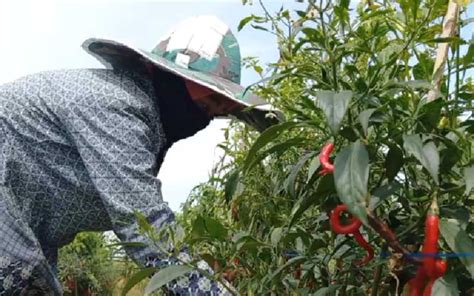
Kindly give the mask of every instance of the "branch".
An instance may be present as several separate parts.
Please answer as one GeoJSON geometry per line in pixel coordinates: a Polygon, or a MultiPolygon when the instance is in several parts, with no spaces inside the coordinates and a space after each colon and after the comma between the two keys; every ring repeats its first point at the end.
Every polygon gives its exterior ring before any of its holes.
{"type": "MultiPolygon", "coordinates": [[[[449,45],[448,41],[443,43],[439,43],[434,67],[433,76],[433,81],[434,87],[429,91],[427,101],[429,102],[435,100],[439,95],[444,70],[444,66],[448,57],[449,45]]],[[[453,37],[456,33],[458,16],[459,14],[460,6],[452,0],[450,0],[443,24],[443,31],[440,37],[445,38],[453,37]]]]}
{"type": "Polygon", "coordinates": [[[372,212],[368,212],[368,220],[369,224],[372,228],[375,231],[386,241],[390,248],[392,248],[395,252],[403,254],[405,259],[414,263],[420,263],[422,259],[415,257],[411,256],[411,252],[401,244],[395,234],[386,223],[379,218],[375,216],[372,212]]]}

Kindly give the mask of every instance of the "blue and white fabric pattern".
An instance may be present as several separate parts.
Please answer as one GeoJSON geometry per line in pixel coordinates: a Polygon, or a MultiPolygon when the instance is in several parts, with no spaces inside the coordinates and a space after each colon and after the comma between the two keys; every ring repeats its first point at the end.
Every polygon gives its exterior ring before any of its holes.
{"type": "MultiPolygon", "coordinates": [[[[55,274],[57,249],[71,241],[78,232],[113,230],[122,241],[133,242],[147,242],[139,233],[134,211],[142,212],[157,230],[174,221],[174,215],[162,198],[160,181],[156,177],[167,146],[160,119],[159,106],[151,83],[141,76],[121,71],[101,69],[76,69],[44,72],[27,76],[0,87],[0,295],[62,295],[61,287],[55,274]]],[[[220,295],[225,293],[221,286],[194,272],[187,277],[169,285],[168,290],[171,295],[220,295]]],[[[150,259],[156,262],[164,260],[166,264],[178,264],[173,258],[160,258],[158,251],[148,247],[127,249],[128,254],[142,266],[150,265],[150,259]]]]}

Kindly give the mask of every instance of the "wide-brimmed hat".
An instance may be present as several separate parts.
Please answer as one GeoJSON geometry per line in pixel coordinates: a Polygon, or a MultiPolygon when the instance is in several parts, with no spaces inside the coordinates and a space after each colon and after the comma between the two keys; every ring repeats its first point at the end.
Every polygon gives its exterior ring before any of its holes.
{"type": "Polygon", "coordinates": [[[149,62],[162,70],[167,71],[211,89],[226,98],[242,105],[244,109],[233,114],[231,114],[252,125],[261,131],[273,124],[278,123],[281,119],[281,113],[270,106],[267,102],[240,85],[241,75],[241,57],[238,42],[227,25],[214,16],[197,16],[181,22],[168,34],[163,38],[151,52],[135,48],[120,42],[105,39],[91,38],[83,42],[83,48],[99,60],[108,68],[112,68],[123,59],[135,58],[139,61],[149,62]]]}

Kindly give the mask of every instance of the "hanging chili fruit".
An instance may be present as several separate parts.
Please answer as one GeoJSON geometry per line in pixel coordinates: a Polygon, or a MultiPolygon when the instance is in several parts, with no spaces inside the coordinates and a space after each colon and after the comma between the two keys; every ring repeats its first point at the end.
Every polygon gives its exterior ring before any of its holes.
{"type": "Polygon", "coordinates": [[[439,210],[437,204],[436,197],[432,202],[425,221],[425,237],[422,250],[423,258],[422,264],[418,268],[415,278],[411,279],[408,283],[410,294],[410,296],[427,296],[431,295],[433,285],[438,278],[444,275],[447,269],[447,262],[441,259],[437,258],[439,234],[439,210]]]}
{"type": "Polygon", "coordinates": [[[301,277],[302,272],[301,267],[301,263],[299,263],[295,266],[294,277],[297,280],[299,280],[301,277]]]}
{"type": "Polygon", "coordinates": [[[334,165],[330,162],[329,157],[334,148],[334,144],[332,143],[328,143],[323,146],[323,147],[319,156],[319,158],[322,169],[319,173],[321,176],[329,173],[333,173],[334,169],[334,165]]]}
{"type": "Polygon", "coordinates": [[[429,278],[434,279],[438,278],[444,274],[447,268],[447,264],[445,261],[436,258],[438,251],[439,229],[439,211],[436,198],[432,202],[425,221],[425,238],[422,251],[423,257],[423,266],[429,278]]]}
{"type": "Polygon", "coordinates": [[[330,224],[334,232],[341,234],[352,234],[360,246],[361,246],[367,251],[367,255],[363,259],[356,262],[357,265],[362,265],[366,264],[373,259],[374,255],[374,251],[372,247],[364,238],[360,232],[359,228],[363,224],[360,220],[353,216],[351,216],[348,224],[341,223],[341,215],[343,212],[347,212],[347,207],[344,203],[336,207],[332,212],[330,216],[330,224]]]}
{"type": "Polygon", "coordinates": [[[408,282],[409,292],[409,296],[422,296],[422,294],[425,288],[426,284],[429,279],[424,268],[423,269],[423,265],[420,265],[417,270],[415,277],[408,282]]]}

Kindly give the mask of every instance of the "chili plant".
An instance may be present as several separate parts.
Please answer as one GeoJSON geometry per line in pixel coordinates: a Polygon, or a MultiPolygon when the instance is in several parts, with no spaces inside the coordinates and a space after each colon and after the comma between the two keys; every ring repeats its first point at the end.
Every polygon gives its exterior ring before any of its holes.
{"type": "Polygon", "coordinates": [[[240,293],[251,295],[323,294],[354,295],[393,295],[401,293],[436,293],[440,295],[468,295],[474,286],[473,193],[474,181],[472,100],[474,96],[472,77],[474,52],[472,18],[468,18],[466,6],[458,1],[426,0],[368,1],[300,1],[301,10],[269,12],[260,0],[265,15],[252,15],[242,20],[239,30],[249,26],[276,36],[280,59],[269,65],[260,65],[257,58],[247,58],[248,65],[264,77],[254,90],[278,107],[288,120],[259,134],[238,122],[232,122],[221,145],[224,155],[213,171],[212,178],[193,191],[179,218],[186,232],[183,240],[197,256],[216,266],[217,275],[224,275],[229,270],[237,271],[231,281],[240,293]],[[333,232],[330,226],[330,214],[340,204],[344,204],[348,211],[362,226],[359,235],[374,252],[374,258],[361,265],[353,264],[367,252],[351,237],[333,232]],[[430,206],[434,201],[439,209],[439,232],[430,221],[424,229],[430,206]]]}

